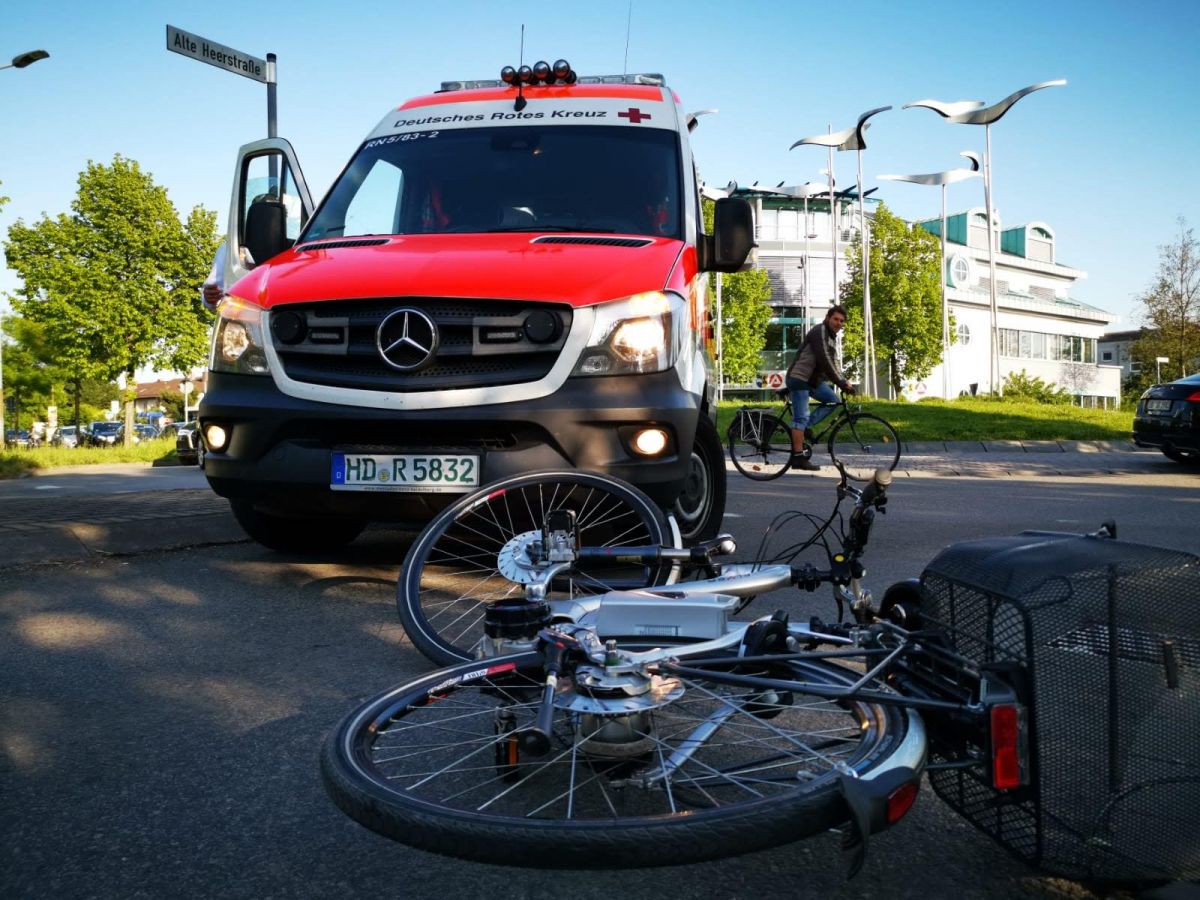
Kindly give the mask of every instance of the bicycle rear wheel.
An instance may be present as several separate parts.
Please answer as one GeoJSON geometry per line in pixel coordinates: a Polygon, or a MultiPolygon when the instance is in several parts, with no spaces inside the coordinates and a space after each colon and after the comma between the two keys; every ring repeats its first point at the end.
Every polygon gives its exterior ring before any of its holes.
{"type": "MultiPolygon", "coordinates": [[[[534,652],[467,663],[432,673],[373,698],[343,720],[323,745],[322,772],[329,795],[344,812],[369,829],[403,843],[452,856],[491,863],[542,867],[599,868],[680,864],[741,854],[797,840],[837,825],[847,817],[837,783],[842,772],[864,775],[888,761],[899,749],[909,726],[906,712],[880,705],[720,684],[701,675],[655,677],[649,692],[607,699],[583,686],[588,674],[560,681],[549,751],[537,756],[522,748],[516,735],[535,719],[544,682],[542,656],[534,652]]],[[[769,674],[828,685],[850,685],[857,675],[817,660],[774,664],[769,674]]]]}
{"type": "Polygon", "coordinates": [[[790,427],[779,417],[767,410],[740,410],[729,428],[727,435],[730,457],[736,469],[743,475],[753,480],[768,481],[781,476],[789,467],[792,448],[790,427]]]}
{"type": "MultiPolygon", "coordinates": [[[[510,580],[501,570],[502,554],[512,555],[539,536],[549,513],[562,508],[575,511],[581,547],[622,547],[674,545],[664,516],[658,506],[635,487],[617,479],[588,472],[553,471],[516,476],[493,483],[459,500],[434,518],[419,535],[406,556],[398,582],[397,597],[399,617],[413,645],[434,662],[445,665],[473,658],[482,635],[485,610],[490,603],[523,598],[524,584],[510,580]]],[[[577,597],[615,589],[633,589],[664,584],[670,573],[670,565],[610,564],[578,565],[560,585],[577,597]]]]}
{"type": "Polygon", "coordinates": [[[877,468],[883,468],[891,471],[897,465],[901,450],[898,434],[891,424],[879,417],[868,413],[853,413],[834,426],[828,441],[827,450],[833,462],[842,464],[848,478],[858,481],[871,481],[877,468]]]}

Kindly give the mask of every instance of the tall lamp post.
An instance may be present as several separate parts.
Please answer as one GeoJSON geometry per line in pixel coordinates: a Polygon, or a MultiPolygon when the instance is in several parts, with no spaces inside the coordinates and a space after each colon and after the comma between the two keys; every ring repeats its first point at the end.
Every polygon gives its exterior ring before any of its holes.
{"type": "MultiPolygon", "coordinates": [[[[49,57],[48,52],[41,49],[23,52],[13,57],[10,63],[0,65],[0,70],[11,68],[22,69],[38,61],[49,57]]],[[[3,386],[3,334],[2,327],[0,327],[0,452],[6,447],[6,436],[4,420],[5,404],[3,386]]],[[[2,325],[2,314],[0,314],[0,325],[2,325]]]]}
{"type": "Polygon", "coordinates": [[[947,185],[979,176],[980,162],[978,154],[967,152],[960,153],[973,163],[970,169],[953,169],[937,173],[914,175],[879,175],[880,180],[899,181],[932,186],[940,186],[941,190],[941,294],[942,316],[942,365],[943,397],[949,399],[949,323],[947,293],[947,185]]]}
{"type": "Polygon", "coordinates": [[[804,301],[806,314],[811,305],[810,279],[809,272],[810,238],[817,236],[811,231],[808,202],[811,197],[815,197],[826,191],[826,187],[816,182],[809,182],[802,185],[781,187],[777,190],[783,195],[802,200],[803,204],[804,224],[804,301]]]}
{"type": "Polygon", "coordinates": [[[1034,84],[1016,91],[993,105],[984,107],[982,101],[969,101],[945,102],[928,99],[905,104],[903,108],[922,107],[931,109],[952,123],[980,125],[985,126],[985,148],[983,165],[989,260],[990,329],[990,356],[989,375],[992,391],[1002,396],[999,368],[998,313],[995,250],[995,220],[992,196],[990,126],[997,121],[1022,97],[1048,87],[1066,85],[1065,78],[1034,84]]]}
{"type": "MultiPolygon", "coordinates": [[[[864,391],[869,397],[877,394],[873,324],[870,299],[869,266],[869,241],[864,209],[862,163],[862,152],[865,148],[865,131],[869,127],[868,119],[882,112],[891,110],[891,105],[870,110],[860,115],[854,127],[840,132],[803,138],[793,144],[791,149],[805,144],[829,147],[830,197],[832,215],[834,204],[832,151],[836,149],[840,151],[855,150],[857,158],[857,189],[860,223],[860,259],[863,277],[863,307],[864,329],[863,380],[864,391]]],[[[837,258],[837,242],[836,223],[831,217],[831,224],[834,230],[834,291],[836,300],[837,282],[836,272],[837,258]]]]}

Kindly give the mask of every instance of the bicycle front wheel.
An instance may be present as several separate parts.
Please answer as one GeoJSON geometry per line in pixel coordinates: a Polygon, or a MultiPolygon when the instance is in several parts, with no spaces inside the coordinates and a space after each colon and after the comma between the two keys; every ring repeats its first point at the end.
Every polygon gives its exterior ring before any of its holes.
{"type": "MultiPolygon", "coordinates": [[[[562,509],[574,510],[581,546],[592,548],[673,545],[663,513],[656,504],[633,486],[617,479],[587,472],[554,471],[516,476],[493,483],[459,500],[434,518],[413,543],[403,563],[397,591],[398,614],[410,640],[421,653],[440,665],[473,659],[483,631],[484,614],[489,604],[523,597],[524,584],[512,580],[501,570],[505,559],[520,553],[524,546],[538,539],[550,512],[562,509]]],[[[616,589],[633,589],[665,584],[670,572],[670,564],[607,563],[578,566],[552,587],[568,589],[574,597],[616,589]]]]}
{"type": "MultiPolygon", "coordinates": [[[[560,679],[549,748],[538,756],[526,750],[518,735],[536,719],[545,677],[541,655],[534,652],[467,663],[430,674],[373,698],[342,721],[323,746],[322,771],[328,792],[344,812],[374,832],[422,849],[482,862],[541,867],[602,868],[680,864],[752,852],[822,832],[846,819],[837,780],[842,772],[862,775],[883,764],[900,748],[909,723],[905,711],[864,702],[830,700],[800,693],[729,686],[705,677],[652,676],[646,692],[607,698],[584,685],[593,672],[560,679]]],[[[792,661],[772,666],[771,674],[826,685],[848,686],[857,675],[821,661],[792,661]]]]}
{"type": "Polygon", "coordinates": [[[753,480],[768,481],[781,476],[789,467],[792,449],[791,440],[791,430],[781,418],[765,410],[740,410],[729,428],[727,435],[730,457],[736,469],[743,475],[753,480]]]}
{"type": "Polygon", "coordinates": [[[853,413],[834,426],[827,443],[827,451],[834,463],[840,463],[848,478],[858,481],[870,481],[878,467],[893,471],[898,462],[901,450],[898,434],[891,424],[879,417],[868,413],[853,413]]]}

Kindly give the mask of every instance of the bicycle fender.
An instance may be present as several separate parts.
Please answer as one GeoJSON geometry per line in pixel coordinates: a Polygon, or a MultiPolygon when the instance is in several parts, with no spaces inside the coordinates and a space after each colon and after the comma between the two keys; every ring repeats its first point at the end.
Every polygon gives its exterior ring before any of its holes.
{"type": "Polygon", "coordinates": [[[919,781],[920,773],[916,770],[901,766],[890,770],[870,779],[866,779],[843,773],[839,776],[838,785],[849,816],[847,827],[842,837],[843,856],[847,867],[846,880],[854,878],[861,870],[866,860],[870,835],[883,830],[887,827],[887,801],[890,794],[905,783],[919,781]]]}

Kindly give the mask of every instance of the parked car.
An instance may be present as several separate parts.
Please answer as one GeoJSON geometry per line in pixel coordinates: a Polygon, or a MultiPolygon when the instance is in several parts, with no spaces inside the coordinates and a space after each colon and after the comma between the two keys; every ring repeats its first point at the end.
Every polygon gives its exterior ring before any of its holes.
{"type": "MultiPolygon", "coordinates": [[[[138,443],[145,440],[151,440],[156,439],[159,435],[158,431],[151,425],[141,423],[137,423],[134,427],[135,431],[134,436],[134,443],[138,443]]],[[[123,425],[122,427],[119,440],[123,441],[124,433],[123,425]]]]}
{"type": "Polygon", "coordinates": [[[59,427],[52,438],[52,444],[66,448],[73,448],[78,446],[80,438],[79,429],[73,425],[59,427]]]}
{"type": "Polygon", "coordinates": [[[122,425],[118,422],[97,421],[91,423],[88,427],[87,433],[88,437],[87,442],[90,446],[112,447],[121,441],[122,425]]]}
{"type": "Polygon", "coordinates": [[[1143,393],[1137,404],[1133,426],[1133,440],[1137,446],[1158,448],[1169,458],[1179,462],[1200,461],[1200,372],[1169,383],[1153,385],[1143,393]]]}
{"type": "Polygon", "coordinates": [[[177,423],[175,427],[176,439],[176,451],[178,460],[181,465],[199,465],[203,467],[204,450],[200,437],[197,421],[186,423],[177,423]]]}
{"type": "Polygon", "coordinates": [[[37,446],[28,429],[10,429],[5,432],[5,438],[6,446],[10,448],[23,449],[28,449],[32,446],[37,446]]]}

